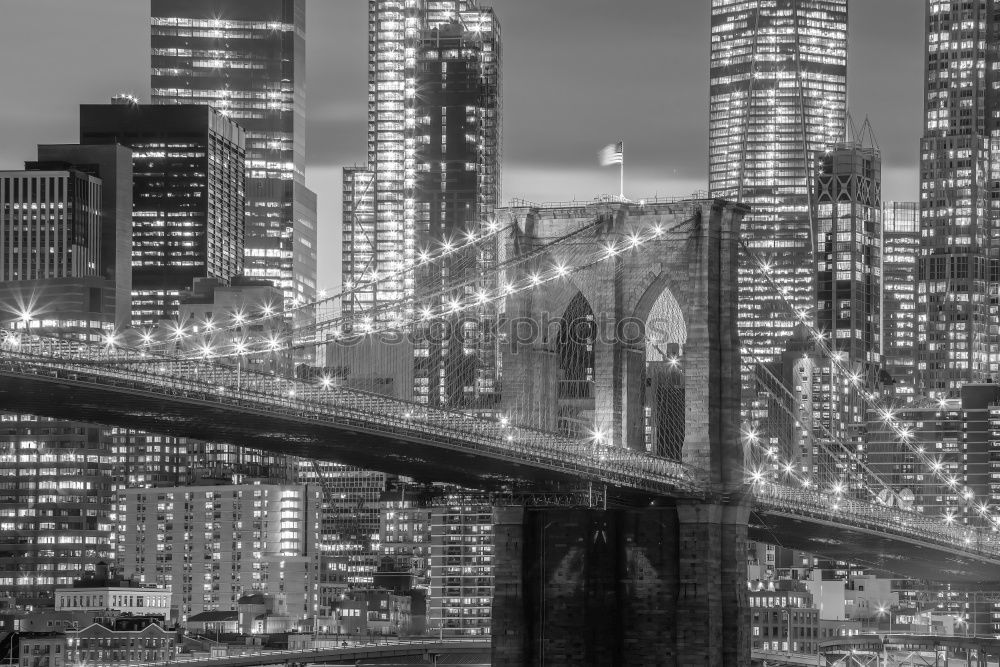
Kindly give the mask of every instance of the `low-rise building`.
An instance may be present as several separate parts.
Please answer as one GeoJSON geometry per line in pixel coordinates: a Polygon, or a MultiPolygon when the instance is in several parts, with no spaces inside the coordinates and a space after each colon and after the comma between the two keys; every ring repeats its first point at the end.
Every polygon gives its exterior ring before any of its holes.
{"type": "Polygon", "coordinates": [[[409,632],[411,624],[411,597],[404,595],[398,595],[390,591],[379,589],[349,591],[337,604],[334,612],[336,633],[350,636],[393,635],[398,636],[409,632]]]}
{"type": "Polygon", "coordinates": [[[127,667],[151,663],[161,663],[171,659],[175,652],[176,634],[162,627],[160,619],[155,617],[121,617],[100,623],[94,623],[84,628],[65,632],[67,665],[85,664],[106,667],[127,667]]]}
{"type": "Polygon", "coordinates": [[[73,664],[67,662],[67,639],[64,634],[55,632],[25,632],[19,634],[19,658],[18,663],[20,667],[64,667],[68,664],[73,664]]]}
{"type": "Polygon", "coordinates": [[[750,582],[749,602],[751,625],[751,640],[753,649],[814,653],[817,647],[819,620],[819,610],[814,606],[812,596],[803,582],[791,580],[750,582]]]}
{"type": "Polygon", "coordinates": [[[131,579],[113,576],[105,562],[98,563],[95,576],[74,581],[72,588],[55,589],[55,611],[104,612],[141,616],[146,615],[156,615],[170,618],[171,596],[171,587],[152,584],[141,584],[131,579]]]}

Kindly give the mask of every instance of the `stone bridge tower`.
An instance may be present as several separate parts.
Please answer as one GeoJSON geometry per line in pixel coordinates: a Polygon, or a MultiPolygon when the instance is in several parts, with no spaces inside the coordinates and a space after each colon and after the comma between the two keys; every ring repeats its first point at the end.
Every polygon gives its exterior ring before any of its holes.
{"type": "Polygon", "coordinates": [[[645,509],[573,510],[497,509],[497,555],[493,629],[494,665],[749,665],[749,642],[746,618],[746,541],[748,508],[743,499],[744,459],[739,433],[740,357],[737,323],[738,231],[746,208],[719,200],[607,204],[547,208],[529,207],[502,211],[516,226],[503,254],[531,257],[528,272],[558,266],[589,268],[513,296],[507,304],[508,329],[502,343],[504,412],[523,423],[584,438],[596,448],[628,447],[681,461],[695,472],[705,491],[700,496],[642,500],[645,509]],[[572,242],[550,243],[572,233],[572,242]]]}

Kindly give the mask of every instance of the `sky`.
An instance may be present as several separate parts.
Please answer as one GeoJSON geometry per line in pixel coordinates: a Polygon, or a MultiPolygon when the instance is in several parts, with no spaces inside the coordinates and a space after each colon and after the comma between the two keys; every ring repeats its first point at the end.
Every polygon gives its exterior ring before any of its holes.
{"type": "MultiPolygon", "coordinates": [[[[517,197],[537,202],[583,200],[618,191],[617,169],[598,167],[597,150],[618,138],[625,142],[626,195],[634,198],[687,194],[707,188],[707,127],[710,0],[491,0],[502,25],[503,127],[503,200],[517,197]]],[[[15,169],[35,157],[35,144],[78,141],[78,104],[107,102],[114,93],[126,91],[149,100],[149,4],[147,0],[5,0],[0,29],[0,169],[15,169]]],[[[339,284],[341,167],[364,161],[366,150],[367,72],[367,0],[307,0],[307,185],[319,194],[319,284],[329,288],[339,284]]],[[[849,107],[858,125],[869,116],[883,154],[883,197],[888,200],[915,200],[918,190],[917,172],[922,115],[924,1],[918,0],[850,0],[849,107]]]]}

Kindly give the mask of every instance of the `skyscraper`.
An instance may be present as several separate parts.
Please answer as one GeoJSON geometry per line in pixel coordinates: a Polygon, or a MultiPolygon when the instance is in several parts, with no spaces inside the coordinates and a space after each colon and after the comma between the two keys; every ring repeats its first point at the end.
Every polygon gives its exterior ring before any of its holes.
{"type": "MultiPolygon", "coordinates": [[[[421,252],[480,229],[499,201],[500,115],[500,25],[492,9],[477,6],[476,0],[448,0],[427,3],[398,0],[369,0],[369,138],[367,166],[344,169],[343,282],[362,286],[345,305],[345,312],[356,313],[389,307],[373,316],[391,315],[392,305],[404,297],[431,298],[449,285],[466,279],[492,258],[491,249],[454,256],[443,269],[423,269],[403,274],[399,270],[418,259],[421,252]]],[[[441,341],[417,340],[414,391],[419,401],[473,408],[485,402],[482,397],[493,392],[493,359],[479,332],[462,331],[463,340],[450,336],[441,341]]]]}
{"type": "Polygon", "coordinates": [[[919,202],[885,202],[883,208],[883,266],[882,270],[883,288],[882,318],[883,322],[883,355],[884,365],[889,381],[885,389],[887,395],[899,400],[909,402],[915,397],[916,368],[916,317],[917,257],[920,241],[919,202]]]}
{"type": "MultiPolygon", "coordinates": [[[[743,0],[713,0],[711,28],[709,195],[742,202],[752,207],[743,224],[747,246],[769,264],[772,277],[794,307],[813,312],[813,247],[810,190],[818,156],[828,147],[844,139],[847,95],[847,0],[777,0],[767,3],[750,3],[743,0]]],[[[793,334],[794,320],[771,286],[753,275],[749,264],[744,263],[741,278],[740,311],[742,344],[761,362],[774,361],[793,334]]]]}
{"type": "Polygon", "coordinates": [[[80,135],[82,144],[120,144],[132,148],[133,170],[133,234],[132,257],[133,325],[149,325],[177,317],[180,292],[191,287],[195,278],[214,277],[226,282],[242,271],[244,204],[244,132],[239,126],[209,106],[191,104],[160,108],[130,103],[80,106],[80,135]]]}
{"type": "Polygon", "coordinates": [[[1000,193],[991,174],[991,140],[993,136],[993,163],[1000,154],[1000,119],[995,112],[998,92],[990,85],[997,77],[997,37],[993,27],[997,22],[995,3],[987,0],[927,0],[924,135],[921,142],[920,244],[917,297],[917,364],[920,387],[929,396],[957,398],[962,383],[984,381],[996,370],[997,337],[990,304],[992,275],[989,259],[993,244],[990,219],[1000,210],[1000,193]]]}
{"type": "Polygon", "coordinates": [[[859,141],[841,143],[826,151],[821,158],[815,181],[816,297],[816,327],[827,336],[831,349],[842,354],[841,359],[857,365],[864,376],[875,379],[874,371],[881,362],[882,336],[881,306],[882,286],[882,246],[881,154],[870,131],[862,130],[859,141]]]}
{"type": "Polygon", "coordinates": [[[316,294],[316,196],[305,184],[305,0],[151,0],[151,83],[153,104],[209,104],[246,129],[246,199],[245,275],[252,278],[270,280],[284,292],[287,306],[297,299],[311,301],[316,294]]]}

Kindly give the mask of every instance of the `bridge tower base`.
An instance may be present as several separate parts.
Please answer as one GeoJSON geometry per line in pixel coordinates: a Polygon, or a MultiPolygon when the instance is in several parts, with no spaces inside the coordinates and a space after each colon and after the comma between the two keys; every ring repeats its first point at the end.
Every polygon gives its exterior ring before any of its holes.
{"type": "Polygon", "coordinates": [[[565,666],[750,667],[750,650],[745,563],[748,511],[746,504],[715,504],[678,501],[676,506],[613,510],[496,508],[495,513],[495,585],[492,628],[492,664],[496,667],[535,666],[565,666]]]}

